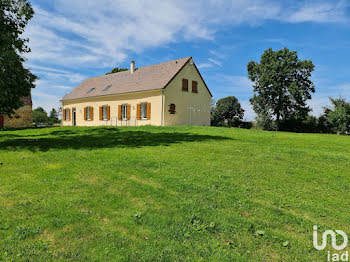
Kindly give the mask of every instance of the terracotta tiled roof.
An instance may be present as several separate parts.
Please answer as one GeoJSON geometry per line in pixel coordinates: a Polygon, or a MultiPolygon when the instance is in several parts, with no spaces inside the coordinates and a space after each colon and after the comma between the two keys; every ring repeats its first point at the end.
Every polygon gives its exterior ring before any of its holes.
{"type": "Polygon", "coordinates": [[[131,74],[130,70],[86,79],[69,93],[62,98],[62,100],[67,100],[92,97],[127,93],[154,90],[164,88],[187,62],[192,58],[190,56],[185,58],[179,59],[153,65],[138,68],[131,74]],[[87,92],[93,88],[95,89],[89,93],[87,92]],[[112,86],[104,91],[107,86],[112,86]]]}

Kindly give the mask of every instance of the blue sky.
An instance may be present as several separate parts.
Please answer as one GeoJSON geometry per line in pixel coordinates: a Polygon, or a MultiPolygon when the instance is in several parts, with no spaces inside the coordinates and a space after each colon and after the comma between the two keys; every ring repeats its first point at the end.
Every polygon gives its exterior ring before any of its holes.
{"type": "Polygon", "coordinates": [[[60,104],[59,100],[85,78],[104,74],[116,66],[129,68],[129,60],[135,60],[138,67],[184,57],[192,56],[216,100],[232,94],[238,98],[246,111],[244,116],[248,120],[254,120],[254,113],[248,103],[253,91],[247,76],[246,64],[251,60],[258,61],[264,50],[271,47],[276,50],[285,47],[297,51],[300,58],[312,60],[315,65],[315,70],[312,77],[316,87],[316,92],[310,102],[314,115],[322,114],[322,107],[329,104],[328,97],[344,97],[350,101],[350,1],[322,0],[309,1],[237,0],[228,1],[214,0],[193,1],[181,0],[148,1],[134,0],[57,0],[53,1],[31,0],[36,13],[29,24],[25,34],[30,40],[31,53],[27,54],[26,66],[41,78],[32,92],[34,107],[41,106],[49,111],[53,107],[58,108],[60,104]]]}

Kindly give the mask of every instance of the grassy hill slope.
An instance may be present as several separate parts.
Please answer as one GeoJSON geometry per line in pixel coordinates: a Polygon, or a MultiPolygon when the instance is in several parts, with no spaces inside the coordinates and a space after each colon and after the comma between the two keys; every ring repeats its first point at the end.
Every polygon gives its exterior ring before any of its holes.
{"type": "Polygon", "coordinates": [[[312,236],[313,225],[318,225],[321,232],[327,229],[339,229],[350,233],[350,137],[313,134],[300,134],[208,127],[139,127],[127,128],[101,127],[97,128],[50,128],[0,132],[0,223],[0,260],[33,261],[63,260],[168,261],[178,260],[187,261],[203,260],[218,261],[269,261],[284,260],[311,261],[326,261],[326,252],[313,249],[312,236]]]}

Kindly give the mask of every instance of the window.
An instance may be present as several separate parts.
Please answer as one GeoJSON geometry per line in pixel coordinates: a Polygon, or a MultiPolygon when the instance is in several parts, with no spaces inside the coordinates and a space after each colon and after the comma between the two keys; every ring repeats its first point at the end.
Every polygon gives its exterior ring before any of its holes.
{"type": "Polygon", "coordinates": [[[93,115],[92,117],[93,111],[92,107],[87,107],[86,110],[86,120],[90,121],[93,120],[93,115]]]}
{"type": "Polygon", "coordinates": [[[128,111],[127,113],[128,109],[128,105],[127,104],[123,104],[122,106],[121,104],[121,116],[122,120],[127,120],[128,116],[128,111]]]}
{"type": "Polygon", "coordinates": [[[88,93],[87,91],[88,94],[95,90],[95,88],[91,88],[92,89],[89,89],[88,93]]]}
{"type": "Polygon", "coordinates": [[[188,79],[182,79],[182,91],[188,91],[188,79]]]}
{"type": "Polygon", "coordinates": [[[170,114],[175,114],[176,110],[176,108],[175,104],[170,104],[169,106],[169,110],[170,114]]]}
{"type": "Polygon", "coordinates": [[[70,109],[66,108],[68,109],[64,109],[64,117],[63,117],[65,121],[69,121],[70,119],[70,109]]]}
{"type": "Polygon", "coordinates": [[[108,120],[108,107],[107,106],[103,106],[102,109],[102,120],[108,120]]]}
{"type": "Polygon", "coordinates": [[[111,86],[112,85],[110,85],[106,86],[103,90],[103,91],[107,91],[111,86]]]}
{"type": "Polygon", "coordinates": [[[196,81],[192,81],[192,93],[198,93],[198,83],[196,81]]]}
{"type": "Polygon", "coordinates": [[[109,121],[110,119],[110,106],[106,105],[102,106],[100,106],[99,109],[99,120],[109,121]]]}
{"type": "Polygon", "coordinates": [[[147,119],[147,103],[141,103],[140,106],[141,115],[141,119],[147,119]]]}

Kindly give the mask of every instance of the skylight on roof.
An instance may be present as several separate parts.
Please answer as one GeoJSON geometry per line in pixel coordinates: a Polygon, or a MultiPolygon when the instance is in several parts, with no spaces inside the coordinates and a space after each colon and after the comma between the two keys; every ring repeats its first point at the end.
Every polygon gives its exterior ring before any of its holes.
{"type": "Polygon", "coordinates": [[[110,85],[106,86],[103,90],[103,91],[107,91],[111,86],[112,85],[110,85]]]}
{"type": "Polygon", "coordinates": [[[90,88],[92,89],[89,89],[88,93],[87,91],[88,94],[92,92],[92,91],[96,89],[94,88],[90,88]]]}

